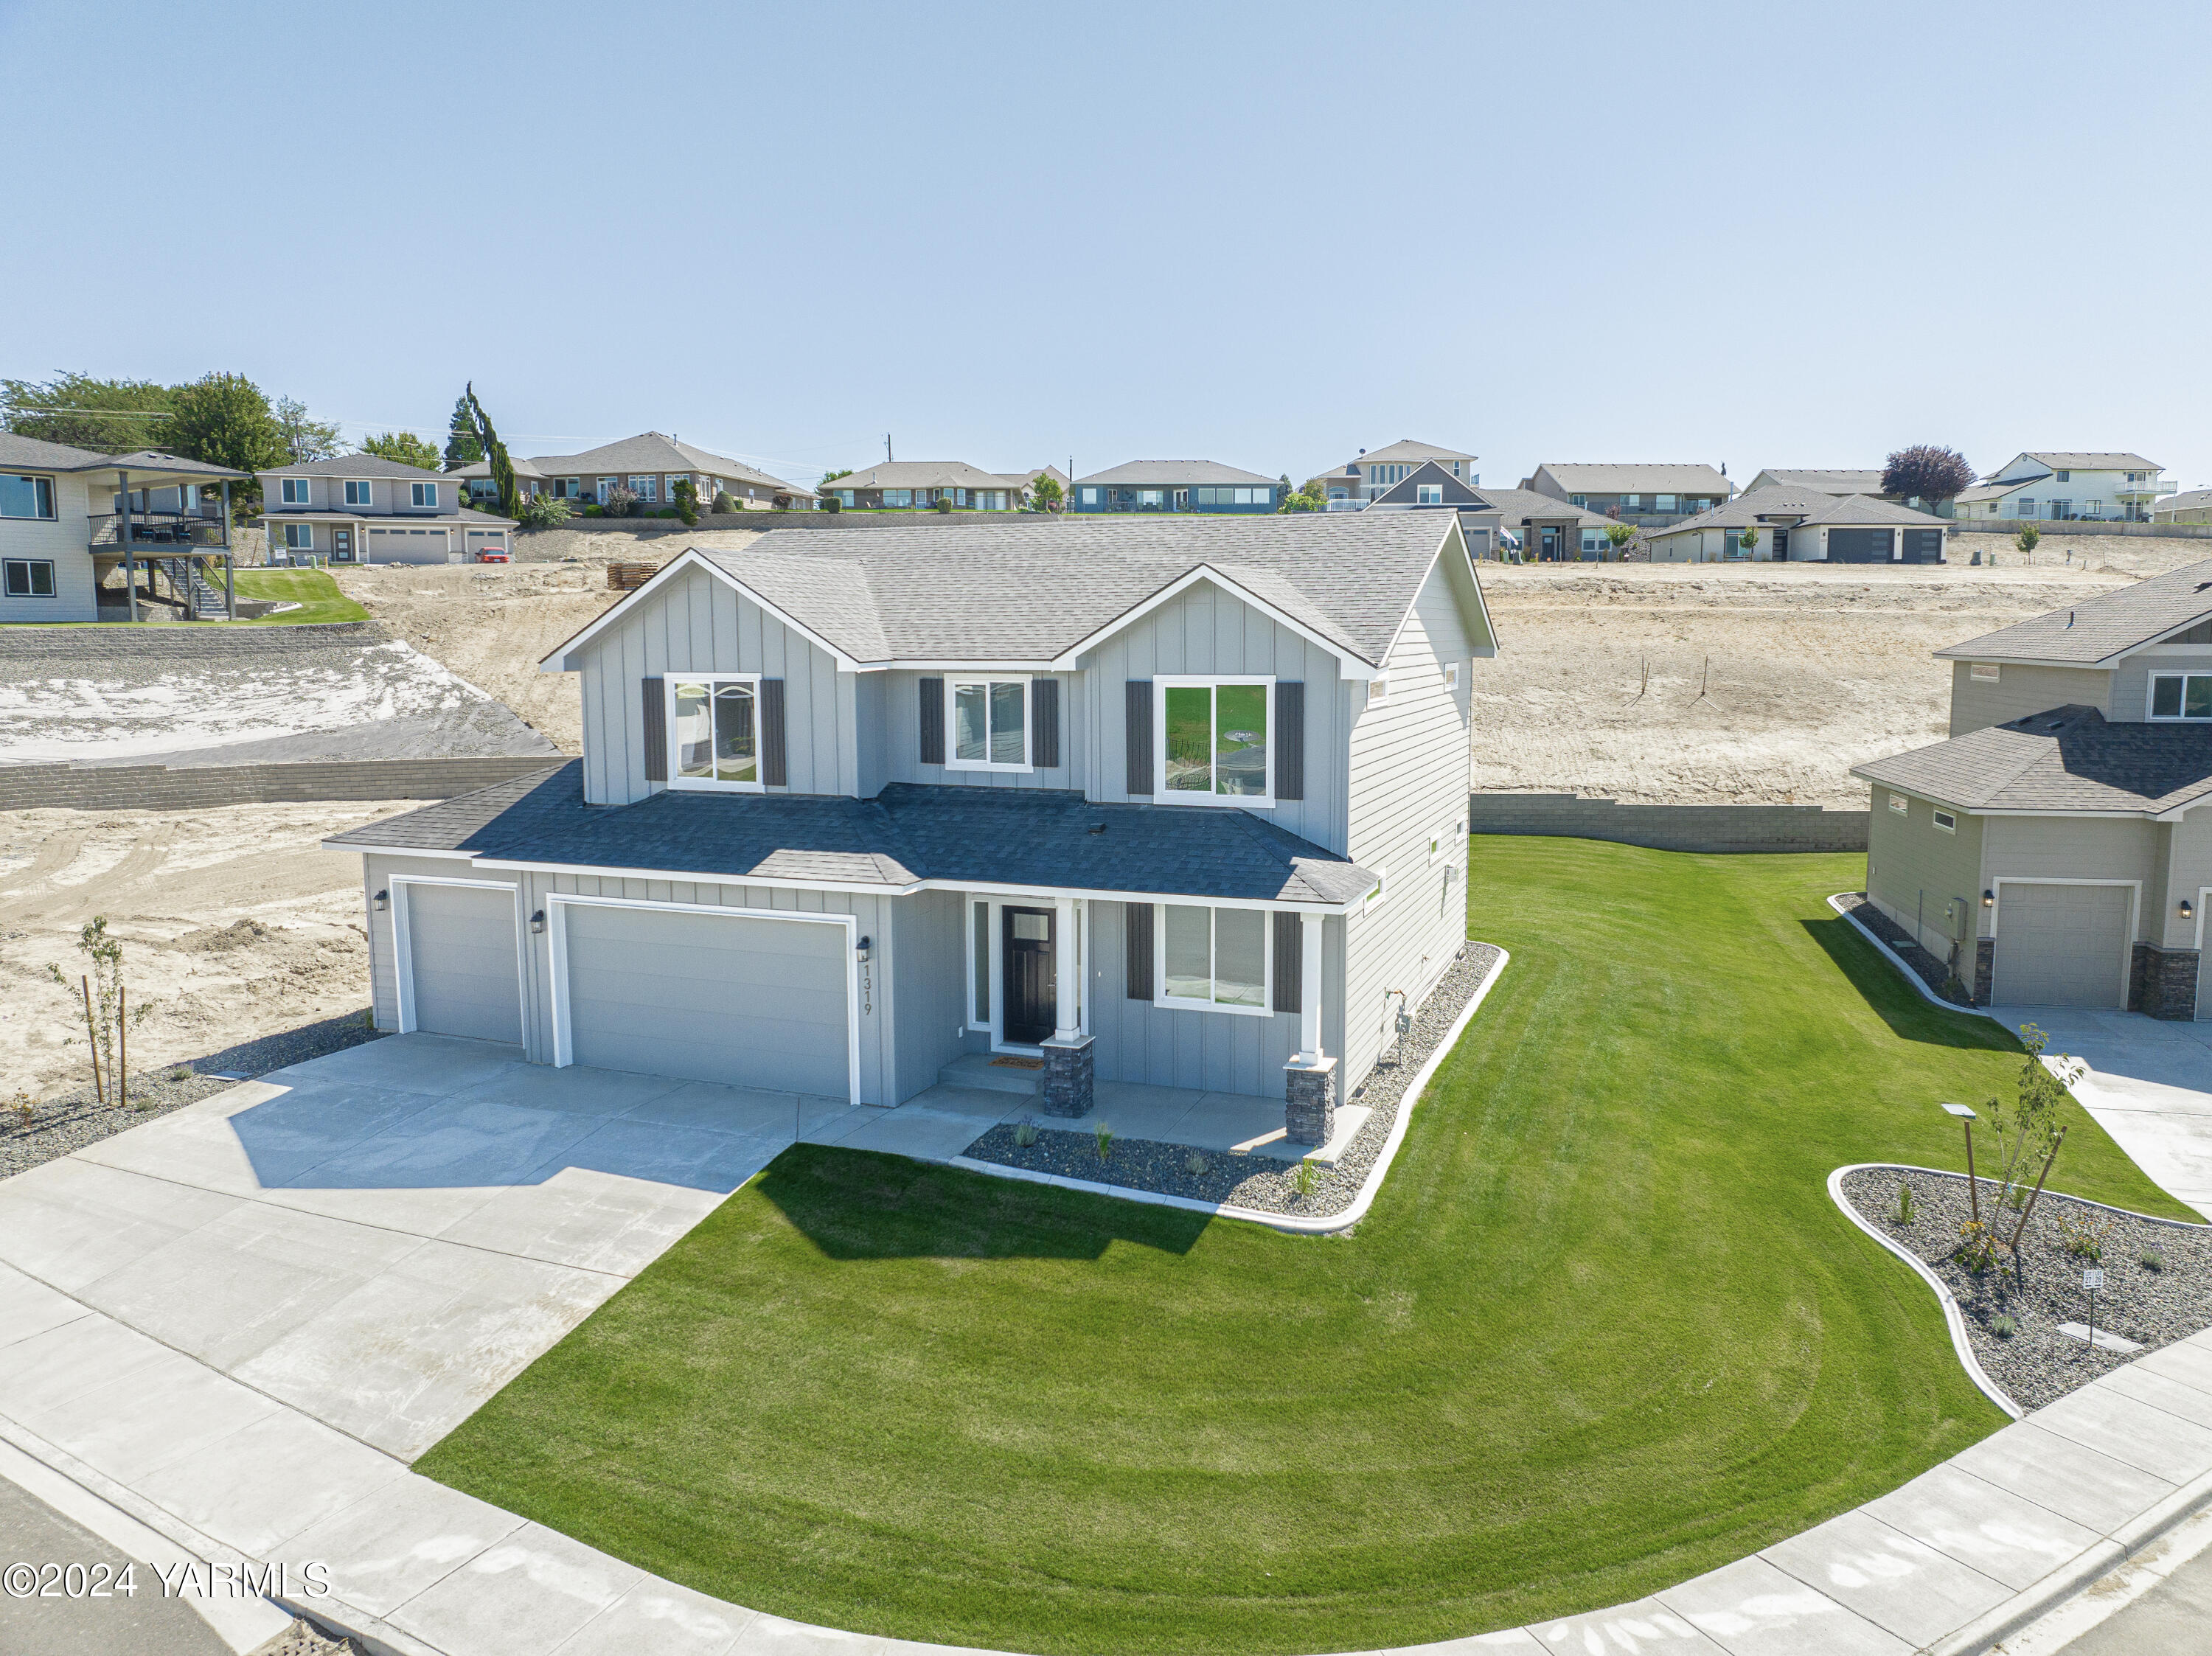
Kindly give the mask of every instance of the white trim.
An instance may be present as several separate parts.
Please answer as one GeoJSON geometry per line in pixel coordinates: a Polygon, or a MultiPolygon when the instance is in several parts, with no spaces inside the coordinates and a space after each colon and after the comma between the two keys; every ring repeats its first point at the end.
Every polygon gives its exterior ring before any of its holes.
{"type": "Polygon", "coordinates": [[[1482,589],[1480,579],[1462,531],[1456,510],[1445,514],[1448,519],[1443,537],[1422,575],[1380,661],[1389,664],[1419,601],[1419,595],[1441,563],[1443,549],[1456,537],[1468,573],[1490,652],[1494,655],[1498,646],[1497,635],[1482,589]]]}
{"type": "MultiPolygon", "coordinates": [[[[756,750],[754,766],[757,774],[764,775],[764,728],[761,716],[760,673],[671,672],[662,674],[664,702],[663,727],[666,747],[665,768],[669,778],[665,785],[670,790],[716,793],[765,793],[765,781],[726,781],[713,778],[688,777],[678,774],[676,697],[679,683],[708,684],[710,710],[714,700],[714,688],[728,682],[748,685],[753,698],[756,750]]],[[[709,745],[714,742],[710,721],[709,745]]]]}
{"type": "Polygon", "coordinates": [[[1372,913],[1382,906],[1389,899],[1390,886],[1389,875],[1387,867],[1378,867],[1376,870],[1376,883],[1360,901],[1358,911],[1363,917],[1372,913]]]}
{"type": "MultiPolygon", "coordinates": [[[[2129,913],[2121,946],[2117,999],[2099,1010],[2122,1010],[2126,1008],[2133,948],[2139,929],[2142,881],[2130,879],[1993,876],[1987,888],[1995,897],[1988,913],[1988,936],[1993,943],[1997,937],[2005,900],[2003,889],[2006,884],[2065,886],[2125,887],[2130,889],[2129,913]]],[[[1996,981],[1996,962],[1993,957],[1990,996],[1992,1004],[2007,1004],[1996,981]]]]}
{"type": "Polygon", "coordinates": [[[554,1067],[568,1067],[574,1064],[568,998],[566,908],[574,906],[696,913],[725,917],[842,925],[846,931],[846,974],[848,1077],[848,1101],[860,1104],[859,965],[857,959],[858,916],[554,893],[547,896],[552,1010],[554,1067]]]}
{"type": "Polygon", "coordinates": [[[965,1032],[992,1034],[991,1011],[1000,998],[1000,992],[988,993],[984,1016],[977,1018],[975,990],[977,967],[975,923],[976,911],[980,908],[984,914],[984,937],[982,967],[987,990],[993,982],[991,929],[994,923],[991,901],[963,892],[962,896],[963,962],[967,974],[963,994],[966,1012],[965,1032]]]}
{"type": "MultiPolygon", "coordinates": [[[[1273,955],[1271,918],[1261,909],[1261,943],[1262,964],[1261,1001],[1259,1006],[1243,1006],[1171,995],[1166,988],[1166,915],[1157,913],[1153,928],[1153,1005],[1158,1009],[1254,1016],[1273,1016],[1273,955]]],[[[1226,906],[1187,900],[1161,906],[1204,909],[1209,917],[1209,982],[1218,986],[1218,911],[1226,906]]]]}
{"type": "Polygon", "coordinates": [[[412,1033],[417,1028],[410,919],[410,895],[405,888],[419,884],[501,890],[513,894],[515,919],[519,1033],[526,1046],[529,1022],[526,928],[522,913],[523,888],[521,883],[406,874],[387,875],[385,887],[392,893],[390,908],[398,1033],[412,1033]]]}
{"type": "Polygon", "coordinates": [[[1012,673],[995,675],[970,671],[962,674],[946,673],[943,683],[943,725],[945,740],[945,768],[951,770],[1026,774],[1036,768],[1031,761],[1032,679],[1029,675],[1012,673]],[[1023,689],[1020,729],[1022,759],[1012,764],[989,760],[963,760],[957,756],[957,709],[958,688],[963,684],[985,686],[985,749],[990,749],[991,687],[999,684],[1018,682],[1023,689]]]}
{"type": "Polygon", "coordinates": [[[1097,646],[1169,603],[1200,580],[1209,580],[1338,659],[1343,677],[1364,680],[1379,670],[1341,644],[1330,640],[1209,565],[1202,562],[1054,657],[1049,664],[1055,670],[1074,670],[1082,664],[1079,658],[1097,646]]]}
{"type": "Polygon", "coordinates": [[[2185,710],[2187,704],[2187,680],[2192,677],[2212,677],[2212,669],[2193,672],[2184,670],[2151,671],[2147,673],[2145,685],[2144,722],[2185,724],[2212,724],[2212,717],[2192,718],[2185,712],[2172,715],[2159,715],[2153,711],[2157,685],[2162,680],[2180,680],[2183,684],[2182,705],[2185,710]]]}
{"type": "Polygon", "coordinates": [[[1939,807],[1932,809],[1932,821],[1936,830],[1948,834],[1955,834],[1957,812],[1939,807]]]}
{"type": "Polygon", "coordinates": [[[863,664],[757,592],[694,548],[686,549],[643,584],[601,613],[595,620],[539,659],[540,672],[574,671],[567,658],[623,616],[637,604],[687,568],[703,571],[833,658],[839,668],[846,671],[878,670],[898,664],[888,661],[863,664]]]}
{"type": "MultiPolygon", "coordinates": [[[[1272,810],[1276,806],[1277,742],[1279,735],[1276,702],[1276,676],[1272,674],[1216,674],[1199,675],[1155,674],[1152,681],[1156,693],[1152,695],[1153,793],[1148,803],[1160,805],[1220,807],[1272,810]],[[1264,686],[1266,701],[1267,760],[1266,789],[1261,796],[1222,794],[1209,789],[1205,794],[1186,790],[1170,791],[1167,786],[1166,692],[1176,688],[1205,688],[1216,692],[1220,687],[1255,685],[1264,686]]],[[[1212,731],[1218,741],[1219,719],[1218,695],[1212,699],[1212,731]]],[[[1218,755],[1212,756],[1210,766],[1218,784],[1218,755]]]]}
{"type": "Polygon", "coordinates": [[[349,478],[342,480],[341,499],[343,508],[373,507],[374,504],[374,486],[373,480],[363,478],[349,478]],[[356,500],[351,497],[351,493],[356,487],[364,491],[365,498],[356,500]]]}

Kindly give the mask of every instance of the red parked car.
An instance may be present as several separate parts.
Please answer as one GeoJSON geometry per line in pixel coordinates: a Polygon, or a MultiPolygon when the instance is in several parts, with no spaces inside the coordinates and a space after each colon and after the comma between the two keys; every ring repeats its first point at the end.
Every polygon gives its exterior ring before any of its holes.
{"type": "Polygon", "coordinates": [[[481,549],[477,555],[477,561],[482,563],[493,563],[504,564],[509,562],[509,555],[505,549],[481,549]]]}

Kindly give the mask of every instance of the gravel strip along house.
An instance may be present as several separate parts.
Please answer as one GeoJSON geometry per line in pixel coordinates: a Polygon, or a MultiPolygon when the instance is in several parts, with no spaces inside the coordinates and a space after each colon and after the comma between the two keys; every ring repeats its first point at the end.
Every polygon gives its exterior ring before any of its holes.
{"type": "Polygon", "coordinates": [[[2199,969],[2205,906],[2212,898],[2212,560],[1936,651],[1953,664],[1950,740],[1853,767],[1872,787],[1867,896],[1947,967],[1978,1004],[2122,1007],[2171,1020],[2197,1020],[2212,1008],[2199,969]]]}
{"type": "Polygon", "coordinates": [[[777,533],[735,553],[686,552],[543,661],[581,677],[585,754],[552,775],[451,800],[326,840],[363,853],[378,1025],[514,1042],[526,1056],[896,1106],[970,1052],[1041,1059],[1042,1109],[1079,1117],[1103,1079],[1285,1099],[1289,1137],[1328,1142],[1340,1074],[1359,1077],[1452,964],[1464,943],[1470,676],[1496,648],[1479,583],[1453,513],[1064,525],[1047,540],[1012,525],[777,533]]]}

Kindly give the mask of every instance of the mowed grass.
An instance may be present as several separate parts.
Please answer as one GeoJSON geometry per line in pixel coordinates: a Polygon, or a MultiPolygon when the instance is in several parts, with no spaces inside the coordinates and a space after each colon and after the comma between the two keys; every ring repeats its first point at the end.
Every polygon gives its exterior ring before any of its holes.
{"type": "Polygon", "coordinates": [[[343,595],[332,577],[325,570],[308,568],[238,570],[234,574],[236,596],[240,598],[296,602],[304,608],[276,613],[245,624],[296,624],[365,621],[368,614],[361,605],[343,595]]]}
{"type": "MultiPolygon", "coordinates": [[[[1694,857],[1574,840],[1479,839],[1473,848],[1472,930],[1513,959],[1420,1108],[1375,1209],[1349,1240],[1316,1240],[832,1149],[793,1149],[432,1451],[418,1470],[700,1590],[800,1620],[920,1640],[1044,1653],[1350,1651],[1440,1639],[1627,1600],[1738,1557],[1893,1487],[2004,1423],[1960,1373],[1929,1290],[1835,1211],[1823,1182],[1838,1163],[1890,1158],[1956,1167],[1961,1139],[1938,1101],[1978,1101],[2012,1086],[2021,1053],[1997,1026],[1923,1003],[1822,901],[1863,882],[1861,858],[1694,857]]],[[[2072,1107],[2057,1186],[2153,1212],[2187,1217],[2072,1107]]]]}

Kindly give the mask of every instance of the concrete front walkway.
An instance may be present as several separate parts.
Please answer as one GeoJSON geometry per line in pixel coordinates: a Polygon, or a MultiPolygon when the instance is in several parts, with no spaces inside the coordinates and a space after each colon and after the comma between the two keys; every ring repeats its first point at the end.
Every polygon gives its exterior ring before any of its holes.
{"type": "Polygon", "coordinates": [[[1989,1014],[2011,1030],[2035,1022],[2051,1036],[2047,1052],[2086,1060],[2091,1070],[2071,1090],[2084,1107],[2148,1176],[2170,1193],[2212,1219],[2212,1022],[2166,1022],[2125,1011],[2051,1007],[1996,1007],[1989,1014]]]}

